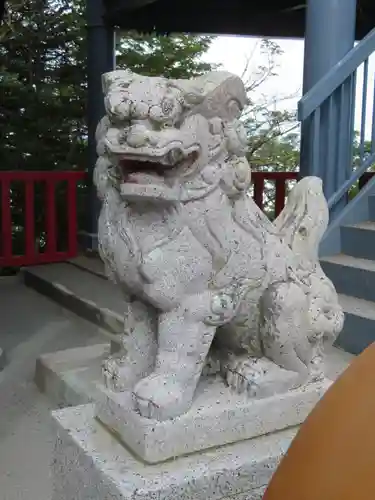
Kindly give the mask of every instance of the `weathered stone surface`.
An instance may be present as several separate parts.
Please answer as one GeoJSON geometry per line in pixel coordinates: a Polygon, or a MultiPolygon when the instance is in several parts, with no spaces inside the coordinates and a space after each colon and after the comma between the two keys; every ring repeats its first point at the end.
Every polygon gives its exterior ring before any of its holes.
{"type": "Polygon", "coordinates": [[[228,385],[227,389],[254,399],[283,394],[297,387],[304,387],[323,378],[323,340],[329,338],[332,342],[342,328],[343,314],[334,288],[319,266],[318,246],[328,223],[328,210],[320,178],[310,177],[301,180],[292,191],[285,208],[274,223],[267,218],[248,195],[252,175],[246,157],[247,137],[239,117],[246,103],[245,87],[239,78],[226,72],[213,72],[190,81],[140,76],[125,69],[103,75],[106,113],[97,130],[98,159],[94,179],[103,202],[99,223],[100,252],[109,274],[124,290],[125,325],[121,351],[107,359],[104,368],[105,383],[111,391],[133,391],[132,405],[141,415],[152,420],[165,421],[183,415],[191,408],[202,372],[218,373],[228,385]]]}
{"type": "Polygon", "coordinates": [[[1,370],[5,367],[6,361],[6,355],[4,350],[0,347],[0,370],[1,370]]]}
{"type": "Polygon", "coordinates": [[[214,449],[184,457],[158,465],[146,465],[135,458],[109,433],[94,419],[95,411],[91,404],[57,411],[53,413],[57,426],[58,436],[52,468],[54,487],[54,494],[51,500],[94,500],[219,500],[229,498],[233,500],[260,500],[263,491],[295,434],[296,430],[292,429],[248,441],[214,449]]]}
{"type": "Polygon", "coordinates": [[[310,384],[306,387],[264,399],[249,399],[246,394],[239,395],[229,390],[218,377],[216,380],[203,380],[199,386],[191,409],[186,413],[172,420],[160,421],[144,418],[132,409],[131,392],[115,393],[102,387],[98,387],[96,410],[97,417],[103,422],[110,431],[114,431],[116,436],[140,458],[149,463],[156,463],[190,453],[249,439],[268,434],[302,423],[330,384],[329,382],[310,384]]]}
{"type": "MultiPolygon", "coordinates": [[[[124,333],[103,366],[104,384],[89,393],[96,403],[54,413],[59,429],[54,466],[55,500],[147,499],[174,500],[217,499],[252,500],[258,499],[296,430],[279,431],[301,423],[325,390],[323,341],[333,342],[343,325],[343,315],[335,290],[319,265],[318,246],[328,223],[328,210],[320,178],[308,177],[296,184],[280,217],[271,223],[248,195],[252,175],[246,157],[247,137],[240,118],[247,96],[240,78],[225,72],[214,72],[190,81],[140,76],[124,70],[103,75],[106,115],[97,128],[97,163],[94,180],[103,203],[99,223],[99,250],[109,275],[124,291],[124,333]]],[[[72,381],[88,371],[71,370],[72,381]]]]}

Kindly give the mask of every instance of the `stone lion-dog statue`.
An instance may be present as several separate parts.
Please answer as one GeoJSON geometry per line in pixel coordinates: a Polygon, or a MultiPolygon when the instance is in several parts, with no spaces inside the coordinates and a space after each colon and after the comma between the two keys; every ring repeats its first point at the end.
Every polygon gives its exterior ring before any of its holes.
{"type": "Polygon", "coordinates": [[[343,315],[334,286],[322,271],[318,257],[318,246],[328,224],[329,214],[320,178],[307,177],[298,182],[290,194],[285,207],[275,221],[271,222],[250,197],[251,171],[246,157],[247,135],[240,117],[248,101],[241,78],[222,70],[189,80],[142,76],[127,70],[119,70],[102,75],[106,114],[97,127],[97,160],[94,179],[102,205],[98,228],[99,250],[109,276],[122,288],[125,298],[124,332],[117,341],[119,345],[104,363],[103,371],[107,387],[115,391],[132,390],[135,408],[143,416],[161,421],[179,416],[190,409],[201,375],[221,377],[228,388],[253,398],[262,398],[297,388],[324,377],[323,350],[326,341],[333,342],[343,327],[343,315]]]}

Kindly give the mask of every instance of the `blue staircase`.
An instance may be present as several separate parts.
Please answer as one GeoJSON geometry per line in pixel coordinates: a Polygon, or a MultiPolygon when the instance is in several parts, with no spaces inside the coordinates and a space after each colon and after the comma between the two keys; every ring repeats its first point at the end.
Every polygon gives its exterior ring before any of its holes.
{"type": "Polygon", "coordinates": [[[338,346],[351,353],[358,354],[375,340],[375,196],[369,196],[368,201],[370,208],[370,220],[351,225],[344,225],[340,227],[341,245],[341,253],[321,258],[321,264],[324,271],[334,283],[340,296],[340,301],[346,314],[344,328],[337,341],[338,346]]]}
{"type": "Polygon", "coordinates": [[[355,197],[348,202],[348,192],[357,186],[362,175],[375,165],[375,89],[369,89],[369,58],[375,51],[375,29],[360,42],[320,81],[299,102],[299,119],[307,132],[310,143],[309,156],[309,170],[311,174],[321,176],[328,193],[328,202],[331,213],[330,225],[320,247],[320,252],[322,268],[335,285],[346,315],[344,328],[337,341],[337,346],[351,353],[358,354],[375,340],[375,177],[373,177],[355,197]],[[358,156],[354,165],[353,159],[355,128],[354,119],[355,105],[361,102],[358,156]],[[345,99],[349,95],[349,113],[340,113],[340,99],[345,99]],[[362,84],[361,95],[356,96],[357,81],[360,74],[362,84]],[[371,116],[371,128],[366,126],[367,116],[371,116]],[[344,164],[351,166],[349,170],[344,164]]]}

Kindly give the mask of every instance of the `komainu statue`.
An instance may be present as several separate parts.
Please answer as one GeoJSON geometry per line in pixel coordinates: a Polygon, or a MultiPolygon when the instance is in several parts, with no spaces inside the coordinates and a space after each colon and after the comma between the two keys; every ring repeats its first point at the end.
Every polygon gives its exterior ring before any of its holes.
{"type": "Polygon", "coordinates": [[[102,204],[99,226],[100,253],[109,275],[124,291],[124,332],[103,369],[107,387],[115,391],[132,390],[135,409],[145,417],[162,421],[186,413],[191,406],[200,377],[222,377],[229,390],[245,394],[250,398],[262,398],[294,389],[324,377],[323,348],[325,341],[333,342],[343,326],[343,315],[334,287],[319,265],[318,246],[328,223],[329,216],[320,178],[306,177],[294,187],[281,214],[271,223],[249,196],[251,173],[246,157],[247,137],[240,118],[247,99],[242,79],[222,70],[190,80],[177,80],[137,75],[125,69],[103,75],[106,115],[98,125],[95,181],[102,204]]]}

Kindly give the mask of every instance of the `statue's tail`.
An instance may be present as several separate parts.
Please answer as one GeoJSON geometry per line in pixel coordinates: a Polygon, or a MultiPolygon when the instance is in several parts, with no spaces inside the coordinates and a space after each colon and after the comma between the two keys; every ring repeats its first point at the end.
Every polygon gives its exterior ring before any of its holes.
{"type": "Polygon", "coordinates": [[[298,182],[290,194],[285,207],[276,220],[275,225],[282,235],[283,239],[291,248],[294,254],[300,258],[300,263],[292,272],[295,279],[305,290],[309,298],[309,313],[312,327],[310,340],[314,338],[324,338],[333,342],[343,328],[344,314],[333,284],[324,273],[320,265],[318,253],[320,242],[328,225],[329,219],[329,212],[327,203],[323,192],[321,179],[316,177],[307,177],[298,182]]]}
{"type": "Polygon", "coordinates": [[[323,193],[321,178],[315,177],[306,177],[299,181],[290,193],[285,207],[275,221],[274,224],[286,243],[292,248],[293,252],[312,262],[317,262],[319,245],[328,225],[329,219],[329,212],[327,202],[323,193]]]}

